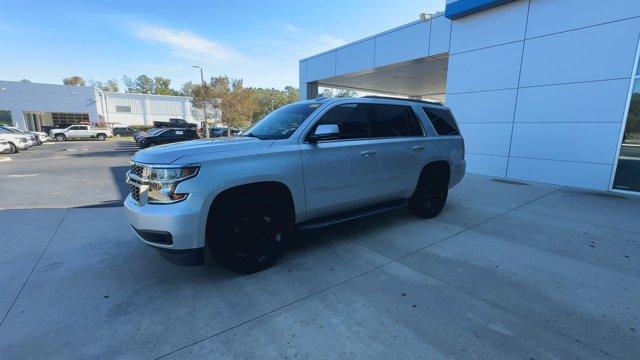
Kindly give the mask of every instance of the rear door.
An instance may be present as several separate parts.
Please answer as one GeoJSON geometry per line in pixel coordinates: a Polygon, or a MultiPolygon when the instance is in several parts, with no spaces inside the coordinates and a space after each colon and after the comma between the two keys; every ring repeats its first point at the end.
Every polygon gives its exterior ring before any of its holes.
{"type": "Polygon", "coordinates": [[[424,130],[412,107],[407,105],[387,104],[373,104],[375,115],[372,120],[372,140],[380,156],[381,169],[380,192],[381,201],[410,197],[415,189],[420,172],[427,160],[428,154],[427,143],[424,130]]]}
{"type": "Polygon", "coordinates": [[[327,111],[311,128],[308,134],[312,134],[319,124],[337,124],[340,131],[339,137],[314,143],[302,142],[300,146],[301,150],[307,210],[308,219],[315,218],[364,206],[375,203],[378,198],[379,165],[379,156],[370,141],[369,118],[372,110],[370,104],[353,103],[335,106],[327,111]]]}

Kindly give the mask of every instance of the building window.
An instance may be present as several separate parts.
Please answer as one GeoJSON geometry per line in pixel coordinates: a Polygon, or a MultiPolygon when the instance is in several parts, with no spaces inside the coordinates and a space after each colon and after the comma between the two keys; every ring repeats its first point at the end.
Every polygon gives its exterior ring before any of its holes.
{"type": "Polygon", "coordinates": [[[130,113],[132,112],[131,107],[132,106],[116,106],[116,112],[126,113],[130,113]]]}
{"type": "Polygon", "coordinates": [[[13,126],[11,112],[6,110],[0,110],[0,125],[4,125],[13,126]]]}
{"type": "Polygon", "coordinates": [[[67,127],[74,124],[85,123],[89,123],[89,117],[87,113],[52,113],[53,125],[56,127],[67,127]]]}

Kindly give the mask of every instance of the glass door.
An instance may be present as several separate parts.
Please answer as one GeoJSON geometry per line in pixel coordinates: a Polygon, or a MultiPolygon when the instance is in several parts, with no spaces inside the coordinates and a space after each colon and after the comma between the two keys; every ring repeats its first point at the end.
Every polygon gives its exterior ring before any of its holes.
{"type": "Polygon", "coordinates": [[[622,136],[620,150],[615,174],[612,186],[613,190],[619,190],[636,192],[640,192],[640,66],[637,65],[638,60],[636,60],[636,72],[633,79],[626,120],[626,124],[622,136]]]}

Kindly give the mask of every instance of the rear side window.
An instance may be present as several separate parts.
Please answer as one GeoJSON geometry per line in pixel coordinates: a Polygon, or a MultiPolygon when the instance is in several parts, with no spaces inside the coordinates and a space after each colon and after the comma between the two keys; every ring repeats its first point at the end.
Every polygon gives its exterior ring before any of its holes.
{"type": "MultiPolygon", "coordinates": [[[[369,118],[373,109],[371,105],[367,104],[343,104],[334,107],[327,112],[323,116],[318,122],[316,126],[322,124],[336,124],[340,131],[339,139],[348,139],[369,138],[370,134],[369,129],[369,118]]],[[[311,133],[316,130],[314,129],[311,133]]]]}
{"type": "Polygon", "coordinates": [[[414,136],[420,136],[424,135],[418,119],[410,106],[397,105],[377,104],[373,105],[375,114],[372,123],[372,137],[391,137],[414,136]]]}
{"type": "Polygon", "coordinates": [[[450,111],[451,110],[434,108],[422,107],[428,117],[435,130],[438,135],[459,135],[459,131],[457,125],[454,120],[450,111]]]}

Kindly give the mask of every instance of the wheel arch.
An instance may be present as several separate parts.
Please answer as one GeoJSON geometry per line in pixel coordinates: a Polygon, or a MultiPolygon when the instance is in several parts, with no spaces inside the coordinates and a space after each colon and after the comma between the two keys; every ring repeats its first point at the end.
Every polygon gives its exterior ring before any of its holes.
{"type": "Polygon", "coordinates": [[[435,173],[438,176],[443,176],[442,181],[446,182],[448,187],[450,186],[451,176],[451,165],[449,161],[442,159],[431,161],[424,165],[421,171],[419,176],[418,183],[427,177],[435,173]]]}
{"type": "Polygon", "coordinates": [[[205,239],[207,232],[207,228],[210,224],[212,218],[217,211],[221,211],[221,205],[226,199],[234,197],[245,197],[245,201],[251,201],[250,197],[256,194],[264,194],[282,200],[285,206],[290,223],[294,225],[296,216],[295,211],[295,205],[291,190],[284,182],[268,180],[269,181],[259,181],[232,186],[221,191],[213,198],[207,212],[205,227],[205,239]]]}

